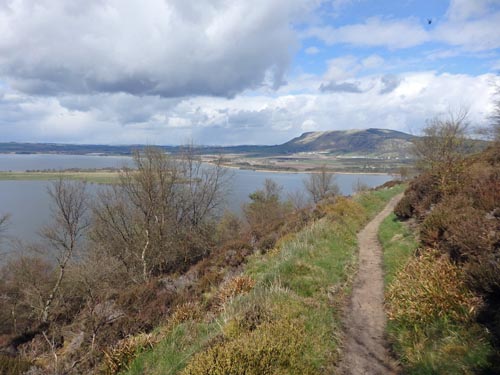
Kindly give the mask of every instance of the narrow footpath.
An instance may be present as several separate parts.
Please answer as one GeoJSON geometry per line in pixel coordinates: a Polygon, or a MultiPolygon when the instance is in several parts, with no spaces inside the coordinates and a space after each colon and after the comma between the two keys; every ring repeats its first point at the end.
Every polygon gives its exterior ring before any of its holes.
{"type": "Polygon", "coordinates": [[[343,360],[340,366],[341,373],[347,375],[359,375],[398,374],[398,368],[388,352],[384,334],[385,334],[386,315],[384,309],[384,288],[382,264],[382,249],[378,239],[378,230],[381,223],[392,211],[403,195],[401,194],[391,199],[388,205],[358,234],[359,254],[359,269],[353,287],[351,299],[346,311],[344,320],[345,332],[345,343],[343,360]]]}

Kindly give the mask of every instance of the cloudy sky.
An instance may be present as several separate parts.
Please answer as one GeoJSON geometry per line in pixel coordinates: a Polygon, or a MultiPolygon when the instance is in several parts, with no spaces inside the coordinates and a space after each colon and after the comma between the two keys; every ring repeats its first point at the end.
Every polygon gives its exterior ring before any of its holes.
{"type": "Polygon", "coordinates": [[[274,144],[283,142],[306,131],[379,127],[417,133],[428,118],[464,107],[469,108],[472,123],[484,124],[490,110],[495,82],[500,84],[500,0],[94,0],[78,1],[56,0],[0,0],[0,141],[131,144],[177,144],[192,141],[198,144],[274,144]]]}

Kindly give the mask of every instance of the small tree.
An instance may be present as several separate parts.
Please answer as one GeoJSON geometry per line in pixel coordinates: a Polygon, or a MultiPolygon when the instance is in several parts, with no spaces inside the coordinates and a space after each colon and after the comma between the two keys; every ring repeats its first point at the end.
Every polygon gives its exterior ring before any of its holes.
{"type": "MultiPolygon", "coordinates": [[[[266,179],[264,183],[264,187],[249,195],[251,202],[243,206],[243,211],[250,228],[251,233],[259,247],[261,241],[270,235],[276,234],[279,229],[283,226],[287,214],[291,212],[292,208],[291,204],[287,202],[282,202],[280,198],[281,197],[282,187],[274,181],[270,179],[266,179]]],[[[275,243],[271,240],[265,247],[275,243]]]]}
{"type": "MultiPolygon", "coordinates": [[[[2,243],[2,241],[4,237],[5,231],[6,231],[9,218],[9,215],[5,214],[6,215],[0,215],[0,246],[2,243]]],[[[0,255],[2,254],[1,249],[0,247],[0,255]]]]}
{"type": "Polygon", "coordinates": [[[488,132],[491,138],[498,144],[500,144],[500,84],[497,84],[495,88],[496,88],[494,96],[493,107],[493,111],[490,116],[491,123],[490,128],[488,132]]]}
{"type": "Polygon", "coordinates": [[[0,235],[3,235],[4,231],[5,233],[7,223],[9,218],[9,215],[5,214],[6,215],[0,215],[0,235]]]}
{"type": "Polygon", "coordinates": [[[182,154],[176,157],[165,154],[162,150],[150,147],[134,154],[135,169],[125,169],[120,178],[120,183],[102,192],[94,209],[94,223],[91,235],[95,245],[119,261],[125,268],[134,282],[146,281],[154,273],[167,272],[189,264],[204,255],[210,247],[211,239],[215,237],[214,220],[222,201],[226,180],[226,171],[219,162],[214,166],[204,166],[192,147],[188,147],[182,154]]]}
{"type": "Polygon", "coordinates": [[[41,234],[50,246],[50,250],[54,255],[55,260],[58,273],[53,286],[49,294],[45,300],[41,315],[41,321],[44,323],[48,321],[49,313],[54,300],[61,286],[69,262],[75,257],[77,249],[85,232],[89,225],[89,219],[87,215],[87,209],[86,186],[84,182],[70,182],[60,179],[49,188],[49,194],[52,199],[52,214],[53,222],[42,229],[41,234]]]}
{"type": "Polygon", "coordinates": [[[439,177],[441,191],[446,194],[453,191],[455,185],[458,181],[457,178],[462,170],[465,159],[472,149],[472,142],[468,136],[469,123],[467,120],[468,111],[464,110],[460,110],[455,114],[450,112],[447,118],[436,117],[429,121],[423,130],[423,136],[416,138],[413,142],[413,153],[416,158],[416,167],[421,171],[427,171],[439,177]]]}
{"type": "Polygon", "coordinates": [[[326,165],[322,165],[318,173],[311,173],[308,180],[304,181],[305,188],[310,195],[314,203],[316,204],[320,201],[326,198],[334,197],[340,194],[340,190],[338,186],[335,182],[335,178],[334,174],[328,171],[326,165]]]}
{"type": "Polygon", "coordinates": [[[426,125],[423,129],[423,136],[416,138],[413,142],[413,153],[417,160],[417,167],[421,170],[438,170],[451,168],[461,163],[470,149],[471,144],[467,135],[469,124],[467,120],[468,111],[462,110],[456,114],[450,113],[447,118],[436,117],[428,121],[426,125]]]}

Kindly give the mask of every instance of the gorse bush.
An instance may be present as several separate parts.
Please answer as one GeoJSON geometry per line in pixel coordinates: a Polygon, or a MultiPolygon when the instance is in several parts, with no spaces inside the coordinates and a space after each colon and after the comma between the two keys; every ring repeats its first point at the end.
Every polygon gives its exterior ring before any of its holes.
{"type": "Polygon", "coordinates": [[[304,354],[306,343],[304,324],[299,320],[281,320],[273,322],[264,323],[255,330],[240,336],[235,340],[220,343],[197,355],[193,359],[182,373],[184,375],[198,375],[203,374],[207,375],[230,374],[267,375],[282,373],[295,374],[315,374],[306,365],[302,359],[304,354]]]}

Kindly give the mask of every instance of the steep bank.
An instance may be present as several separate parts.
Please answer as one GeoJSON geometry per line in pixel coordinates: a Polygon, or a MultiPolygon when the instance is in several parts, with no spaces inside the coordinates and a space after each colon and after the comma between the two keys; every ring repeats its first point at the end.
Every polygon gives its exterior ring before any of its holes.
{"type": "MultiPolygon", "coordinates": [[[[215,298],[216,304],[213,308],[194,314],[186,313],[185,318],[164,328],[161,340],[151,349],[147,349],[128,365],[125,374],[200,374],[233,373],[263,374],[276,372],[310,374],[325,374],[334,372],[340,358],[342,307],[351,286],[356,263],[356,233],[363,225],[386,205],[390,198],[401,191],[399,187],[363,193],[353,200],[342,198],[333,204],[329,203],[319,207],[323,217],[296,234],[281,239],[274,248],[265,254],[256,254],[250,258],[243,274],[227,281],[218,289],[214,289],[206,298],[215,298]]],[[[202,306],[192,307],[189,311],[200,311],[207,302],[200,301],[202,306]]]]}

